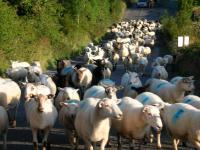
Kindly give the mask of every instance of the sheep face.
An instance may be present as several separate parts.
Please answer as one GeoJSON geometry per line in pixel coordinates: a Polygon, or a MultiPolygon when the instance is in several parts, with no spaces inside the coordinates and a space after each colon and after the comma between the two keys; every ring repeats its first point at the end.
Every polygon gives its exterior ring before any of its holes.
{"type": "Polygon", "coordinates": [[[137,85],[141,82],[140,81],[138,74],[134,72],[129,72],[129,84],[132,85],[137,85]]]}
{"type": "Polygon", "coordinates": [[[104,99],[99,101],[97,105],[98,109],[98,113],[99,113],[101,117],[105,117],[105,118],[107,117],[119,120],[122,119],[122,112],[118,106],[117,104],[121,101],[117,100],[116,100],[105,98],[104,99]]]}
{"type": "Polygon", "coordinates": [[[48,101],[48,97],[44,95],[40,94],[39,95],[35,97],[35,101],[36,101],[38,105],[37,108],[38,112],[41,113],[43,112],[45,108],[45,103],[47,99],[48,101]]]}
{"type": "Polygon", "coordinates": [[[26,100],[27,100],[32,97],[32,96],[37,94],[37,90],[36,86],[32,85],[34,84],[28,83],[27,82],[24,93],[25,99],[26,100]]]}
{"type": "Polygon", "coordinates": [[[78,101],[72,100],[71,100],[67,102],[61,102],[60,104],[62,107],[62,109],[66,109],[65,117],[68,118],[69,118],[74,121],[76,115],[79,107],[78,101]]]}
{"type": "Polygon", "coordinates": [[[113,87],[106,87],[105,90],[106,95],[107,93],[108,98],[113,99],[117,99],[116,92],[117,92],[117,88],[113,87]]]}
{"type": "Polygon", "coordinates": [[[194,77],[185,77],[181,79],[179,83],[181,88],[186,91],[190,91],[189,92],[193,91],[195,87],[194,86],[194,80],[191,79],[194,77]]]}
{"type": "Polygon", "coordinates": [[[146,107],[145,105],[142,111],[144,115],[145,119],[150,126],[157,132],[160,132],[162,128],[163,124],[162,126],[162,121],[161,121],[159,108],[155,106],[146,105],[146,107]]]}
{"type": "Polygon", "coordinates": [[[70,88],[71,89],[67,88],[64,90],[63,91],[63,100],[69,100],[73,98],[74,98],[75,95],[79,96],[78,95],[78,90],[80,89],[76,89],[70,88]]]}

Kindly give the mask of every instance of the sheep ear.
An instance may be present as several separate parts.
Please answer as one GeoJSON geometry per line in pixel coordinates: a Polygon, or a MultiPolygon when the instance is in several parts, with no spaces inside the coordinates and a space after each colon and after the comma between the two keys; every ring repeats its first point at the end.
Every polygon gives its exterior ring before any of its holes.
{"type": "Polygon", "coordinates": [[[124,86],[120,85],[121,86],[116,86],[117,91],[118,90],[120,90],[124,89],[124,86]]]}
{"type": "Polygon", "coordinates": [[[155,106],[159,108],[159,110],[161,110],[165,107],[164,103],[156,103],[158,104],[153,104],[153,106],[155,106]]]}
{"type": "Polygon", "coordinates": [[[80,91],[78,90],[80,89],[75,89],[76,92],[80,91]]]}
{"type": "Polygon", "coordinates": [[[117,99],[116,102],[117,106],[118,105],[122,102],[122,99],[117,99]]]}
{"type": "Polygon", "coordinates": [[[54,98],[55,95],[51,94],[50,94],[46,96],[49,98],[47,99],[51,99],[54,98]]]}
{"type": "Polygon", "coordinates": [[[67,107],[69,104],[65,102],[60,102],[60,106],[64,106],[67,107]]]}
{"type": "Polygon", "coordinates": [[[187,77],[191,80],[195,77],[193,76],[192,76],[187,77]]]}
{"type": "Polygon", "coordinates": [[[58,87],[58,91],[64,91],[64,88],[58,87]]]}
{"type": "Polygon", "coordinates": [[[148,110],[148,106],[144,106],[143,110],[141,111],[144,113],[148,112],[149,108],[148,110]]]}
{"type": "Polygon", "coordinates": [[[98,104],[98,107],[101,108],[104,106],[104,101],[100,101],[98,104]]]}

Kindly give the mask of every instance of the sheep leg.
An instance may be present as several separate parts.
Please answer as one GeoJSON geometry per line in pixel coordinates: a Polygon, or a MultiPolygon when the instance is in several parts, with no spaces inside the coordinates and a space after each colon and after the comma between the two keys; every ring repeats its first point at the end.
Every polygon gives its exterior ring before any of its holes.
{"type": "Polygon", "coordinates": [[[117,133],[117,138],[118,146],[118,150],[122,149],[121,148],[121,137],[119,133],[117,133]]]}
{"type": "Polygon", "coordinates": [[[37,129],[33,128],[32,127],[32,132],[33,140],[34,150],[38,150],[38,146],[37,133],[37,129]]]}
{"type": "Polygon", "coordinates": [[[173,144],[174,150],[178,150],[178,143],[179,143],[177,139],[173,139],[173,144]]]}
{"type": "Polygon", "coordinates": [[[106,145],[108,141],[108,137],[106,138],[101,141],[100,148],[100,150],[104,150],[106,145]]]}
{"type": "Polygon", "coordinates": [[[47,140],[50,130],[51,129],[47,128],[44,130],[44,137],[42,143],[43,143],[42,148],[42,150],[46,150],[47,144],[47,140]]]}
{"type": "Polygon", "coordinates": [[[129,140],[129,146],[131,150],[134,150],[135,143],[134,140],[130,139],[129,140]]]}
{"type": "Polygon", "coordinates": [[[162,147],[161,142],[160,138],[161,140],[161,133],[157,133],[157,148],[161,149],[160,148],[162,147]]]}
{"type": "Polygon", "coordinates": [[[84,141],[85,143],[85,150],[93,150],[93,148],[92,143],[88,140],[85,139],[84,141]]]}
{"type": "Polygon", "coordinates": [[[7,133],[4,133],[3,138],[3,150],[7,150],[7,133]]]}
{"type": "Polygon", "coordinates": [[[200,142],[198,141],[194,141],[194,143],[193,143],[197,150],[200,150],[200,142]]]}

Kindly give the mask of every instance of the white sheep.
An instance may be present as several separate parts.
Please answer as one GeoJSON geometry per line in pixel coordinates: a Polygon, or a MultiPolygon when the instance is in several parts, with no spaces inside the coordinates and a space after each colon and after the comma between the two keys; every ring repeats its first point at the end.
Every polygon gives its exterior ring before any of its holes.
{"type": "Polygon", "coordinates": [[[111,86],[115,86],[115,82],[110,79],[103,79],[99,81],[98,85],[100,85],[106,88],[106,87],[111,86]]]}
{"type": "Polygon", "coordinates": [[[10,60],[11,64],[11,67],[14,68],[22,67],[25,68],[30,67],[30,64],[27,62],[22,62],[10,60]]]}
{"type": "Polygon", "coordinates": [[[123,64],[126,72],[129,71],[133,70],[132,69],[133,64],[132,66],[133,61],[130,55],[126,57],[125,57],[123,61],[123,64]]]}
{"type": "MultiPolygon", "coordinates": [[[[140,94],[139,94],[135,99],[142,103],[144,105],[151,105],[160,104],[160,106],[164,106],[165,103],[164,102],[160,97],[153,93],[149,92],[144,92],[140,94]]],[[[161,136],[159,132],[157,135],[157,147],[159,148],[163,147],[161,145],[161,136]]],[[[150,139],[150,142],[153,142],[153,139],[150,139]]],[[[152,135],[149,137],[153,137],[152,135]]]]}
{"type": "Polygon", "coordinates": [[[78,136],[83,139],[86,149],[90,150],[94,150],[91,142],[99,142],[100,140],[100,150],[104,150],[109,137],[109,133],[111,126],[110,118],[122,119],[122,113],[118,106],[117,105],[117,101],[115,100],[106,98],[101,100],[93,98],[88,99],[80,102],[80,106],[77,113],[75,121],[75,126],[78,136]]]}
{"type": "Polygon", "coordinates": [[[199,109],[200,109],[200,97],[195,95],[188,95],[186,96],[185,96],[182,102],[183,103],[185,103],[191,105],[196,108],[199,109]]]}
{"type": "Polygon", "coordinates": [[[75,89],[71,87],[66,87],[62,88],[58,88],[59,93],[58,94],[55,99],[55,105],[58,111],[59,109],[60,111],[60,102],[64,102],[64,101],[72,99],[75,100],[79,100],[80,102],[80,97],[78,93],[78,90],[80,89],[75,89]]]}
{"type": "Polygon", "coordinates": [[[135,99],[142,103],[143,105],[147,105],[160,104],[164,104],[164,101],[157,95],[153,93],[149,92],[144,92],[140,94],[135,98],[135,99]]]}
{"type": "MultiPolygon", "coordinates": [[[[122,120],[118,120],[112,119],[112,127],[121,135],[131,139],[142,139],[147,135],[150,130],[150,126],[151,127],[157,132],[161,132],[162,126],[162,120],[161,122],[159,107],[155,106],[149,105],[144,106],[143,104],[136,100],[129,97],[123,97],[121,102],[119,105],[119,107],[123,113],[123,117],[122,120]]],[[[120,148],[120,142],[118,138],[118,145],[120,148]]]]}
{"type": "Polygon", "coordinates": [[[50,88],[44,85],[38,84],[28,83],[24,83],[24,96],[25,100],[29,100],[33,95],[43,94],[41,95],[50,95],[51,93],[50,88]]]}
{"type": "Polygon", "coordinates": [[[170,80],[170,83],[175,84],[183,78],[184,77],[178,76],[174,77],[170,80]]]}
{"type": "Polygon", "coordinates": [[[80,88],[80,89],[82,93],[83,94],[88,87],[90,87],[92,80],[93,75],[92,74],[90,70],[84,67],[79,68],[81,69],[74,69],[74,70],[71,77],[72,82],[76,88],[80,88]]]}
{"type": "Polygon", "coordinates": [[[115,52],[113,52],[112,55],[111,61],[113,65],[113,70],[115,70],[117,66],[117,64],[120,58],[119,54],[115,52]]]}
{"type": "Polygon", "coordinates": [[[158,65],[159,66],[154,66],[152,71],[151,76],[153,78],[161,79],[165,79],[165,81],[168,77],[168,73],[165,68],[166,67],[162,66],[158,65]]]}
{"type": "Polygon", "coordinates": [[[64,127],[66,136],[67,136],[72,147],[73,146],[74,146],[75,143],[77,147],[78,142],[76,140],[78,139],[76,139],[77,137],[74,125],[75,118],[78,110],[79,104],[80,101],[76,100],[66,100],[68,101],[60,102],[61,108],[59,112],[59,121],[64,127]]]}
{"type": "Polygon", "coordinates": [[[169,82],[165,80],[159,79],[151,79],[147,80],[146,84],[150,84],[149,89],[149,91],[156,94],[161,97],[162,100],[166,102],[170,102],[173,103],[177,102],[181,102],[184,97],[185,92],[188,91],[192,91],[194,87],[192,78],[190,77],[185,77],[178,81],[178,83],[176,85],[172,84],[169,82]]]}
{"type": "Polygon", "coordinates": [[[83,100],[84,99],[86,99],[91,97],[96,98],[100,98],[100,99],[108,97],[107,98],[113,99],[117,99],[117,97],[116,93],[119,88],[120,90],[120,88],[113,86],[104,87],[102,86],[93,86],[91,87],[85,91],[84,96],[83,100]]]}
{"type": "Polygon", "coordinates": [[[143,75],[145,71],[147,64],[148,66],[148,61],[147,57],[139,57],[137,61],[137,72],[141,75],[143,75]]]}
{"type": "Polygon", "coordinates": [[[162,120],[171,136],[172,137],[173,145],[174,150],[178,150],[178,146],[179,140],[181,140],[189,142],[193,145],[198,149],[200,149],[200,143],[199,139],[200,135],[200,124],[199,120],[200,114],[200,110],[199,110],[192,106],[187,104],[179,103],[175,103],[177,104],[167,104],[163,109],[161,112],[162,120]]]}
{"type": "Polygon", "coordinates": [[[45,86],[49,87],[50,90],[52,95],[55,95],[56,93],[56,86],[53,80],[52,79],[52,78],[45,74],[42,74],[39,76],[41,84],[45,85],[45,86]]]}
{"type": "Polygon", "coordinates": [[[163,60],[164,58],[167,63],[168,64],[172,64],[173,62],[173,56],[171,55],[164,55],[163,58],[163,60]]]}
{"type": "Polygon", "coordinates": [[[0,106],[0,135],[4,136],[3,137],[3,148],[1,149],[6,150],[7,150],[7,134],[9,121],[8,120],[8,115],[4,107],[0,106]]]}
{"type": "Polygon", "coordinates": [[[20,103],[21,91],[19,86],[18,85],[18,84],[11,80],[7,79],[5,79],[1,78],[0,87],[0,106],[2,106],[7,110],[9,117],[9,122],[12,127],[16,127],[16,115],[19,103],[20,103]]]}
{"type": "Polygon", "coordinates": [[[128,72],[123,74],[122,78],[121,79],[121,84],[124,88],[125,87],[131,84],[132,85],[134,85],[136,87],[141,87],[142,85],[141,81],[137,73],[135,72],[129,72],[131,71],[128,72]]]}
{"type": "Polygon", "coordinates": [[[33,141],[34,149],[37,150],[38,150],[38,143],[37,136],[38,130],[44,130],[44,136],[42,142],[42,149],[45,150],[46,150],[47,142],[48,135],[50,131],[53,127],[57,118],[58,114],[58,113],[54,105],[53,104],[51,99],[49,99],[49,97],[45,95],[40,94],[38,95],[34,95],[34,98],[32,98],[28,99],[25,103],[25,109],[27,120],[30,125],[30,127],[32,131],[33,141]]]}

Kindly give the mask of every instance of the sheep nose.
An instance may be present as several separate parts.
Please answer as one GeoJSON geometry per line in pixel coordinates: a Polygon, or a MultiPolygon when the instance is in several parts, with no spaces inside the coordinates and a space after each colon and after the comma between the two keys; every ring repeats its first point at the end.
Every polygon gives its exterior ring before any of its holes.
{"type": "Polygon", "coordinates": [[[41,114],[44,110],[44,108],[40,107],[38,107],[38,112],[41,112],[41,114]]]}
{"type": "Polygon", "coordinates": [[[71,117],[73,119],[75,119],[75,114],[72,114],[71,117]]]}
{"type": "Polygon", "coordinates": [[[116,116],[117,119],[121,119],[123,115],[123,113],[122,115],[121,113],[116,116]]]}
{"type": "Polygon", "coordinates": [[[161,131],[162,129],[162,127],[161,126],[157,126],[157,131],[161,131]]]}

